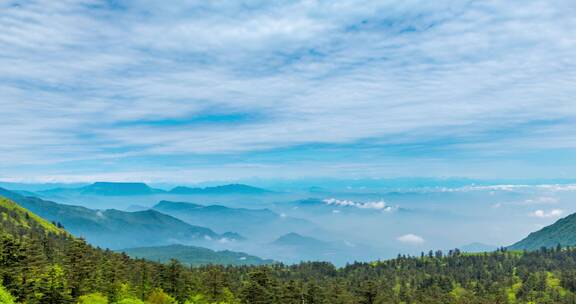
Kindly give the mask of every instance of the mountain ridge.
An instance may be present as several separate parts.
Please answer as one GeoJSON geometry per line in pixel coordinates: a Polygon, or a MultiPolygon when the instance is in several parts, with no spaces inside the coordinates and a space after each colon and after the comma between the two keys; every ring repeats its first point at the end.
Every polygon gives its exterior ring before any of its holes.
{"type": "Polygon", "coordinates": [[[247,185],[243,184],[228,184],[224,185],[215,186],[207,187],[196,187],[178,186],[167,192],[174,194],[260,194],[273,193],[273,192],[265,189],[247,185]]]}
{"type": "Polygon", "coordinates": [[[558,220],[554,223],[539,230],[531,233],[526,237],[508,247],[509,249],[518,250],[536,250],[542,247],[552,248],[559,245],[564,246],[576,246],[576,212],[565,217],[558,220]]]}
{"type": "Polygon", "coordinates": [[[189,223],[194,223],[211,228],[217,231],[236,231],[251,238],[259,236],[266,232],[273,232],[276,234],[281,234],[289,232],[295,229],[299,231],[312,231],[317,227],[309,221],[303,219],[284,216],[266,208],[256,209],[238,208],[234,208],[221,205],[203,205],[186,202],[175,202],[166,200],[162,200],[151,208],[166,214],[168,214],[189,223]]]}
{"type": "Polygon", "coordinates": [[[177,245],[158,246],[131,248],[117,250],[117,252],[123,252],[134,258],[144,258],[148,260],[165,263],[174,258],[187,265],[194,266],[214,264],[227,265],[262,265],[274,263],[274,260],[263,259],[246,253],[227,250],[217,251],[206,248],[194,246],[177,245]]]}
{"type": "MultiPolygon", "coordinates": [[[[131,247],[136,247],[156,245],[167,245],[173,243],[204,243],[221,239],[233,240],[237,234],[230,233],[221,235],[206,227],[192,225],[171,216],[155,210],[149,210],[133,212],[120,211],[115,209],[95,210],[79,206],[60,204],[34,197],[25,197],[7,190],[0,188],[0,194],[14,201],[20,205],[43,218],[53,221],[62,223],[72,234],[83,237],[95,245],[113,249],[131,247]]],[[[237,240],[244,238],[240,236],[237,240]]]]}

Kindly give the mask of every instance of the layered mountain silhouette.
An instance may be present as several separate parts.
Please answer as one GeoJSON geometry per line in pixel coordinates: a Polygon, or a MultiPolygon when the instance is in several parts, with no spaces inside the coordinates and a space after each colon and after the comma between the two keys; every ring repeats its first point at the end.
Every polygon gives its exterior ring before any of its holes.
{"type": "Polygon", "coordinates": [[[153,188],[144,183],[133,183],[111,182],[95,182],[95,183],[85,186],[77,188],[57,188],[40,191],[38,191],[39,194],[48,195],[91,195],[114,196],[145,195],[160,193],[166,193],[162,190],[153,188]]]}
{"type": "Polygon", "coordinates": [[[186,187],[182,186],[176,187],[169,191],[169,193],[176,194],[261,194],[272,193],[274,192],[264,189],[260,188],[242,184],[228,184],[230,185],[225,185],[209,187],[200,188],[192,187],[186,187]]]}
{"type": "Polygon", "coordinates": [[[92,184],[75,188],[57,188],[37,191],[38,194],[48,196],[71,195],[117,196],[132,196],[143,195],[166,194],[189,195],[203,195],[234,194],[238,195],[243,194],[265,194],[274,192],[264,189],[242,184],[232,184],[208,187],[194,187],[178,186],[168,191],[151,187],[144,183],[105,182],[96,182],[92,184]]]}
{"type": "Polygon", "coordinates": [[[128,212],[111,209],[107,210],[95,210],[78,206],[66,205],[44,200],[34,197],[28,197],[0,188],[0,194],[16,202],[23,207],[50,221],[60,223],[74,235],[83,237],[92,244],[103,247],[114,249],[158,245],[165,245],[177,243],[190,244],[207,244],[211,242],[224,240],[228,241],[243,239],[239,234],[233,233],[219,234],[208,228],[189,224],[171,216],[154,210],[150,210],[134,212],[128,212]]]}
{"type": "Polygon", "coordinates": [[[247,236],[252,239],[267,235],[275,235],[287,233],[292,231],[303,232],[311,232],[318,228],[307,220],[283,216],[268,209],[254,209],[234,208],[218,205],[211,205],[207,206],[193,203],[183,202],[162,201],[152,207],[152,209],[178,218],[188,223],[193,223],[197,225],[206,226],[217,231],[235,231],[247,236]]]}

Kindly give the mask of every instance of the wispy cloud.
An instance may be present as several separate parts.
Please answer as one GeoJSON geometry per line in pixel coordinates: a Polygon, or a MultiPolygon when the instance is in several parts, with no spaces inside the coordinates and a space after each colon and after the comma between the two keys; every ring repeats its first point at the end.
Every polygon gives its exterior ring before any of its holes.
{"type": "MultiPolygon", "coordinates": [[[[20,169],[9,164],[29,166],[31,171],[42,172],[49,166],[58,174],[69,174],[67,166],[94,168],[93,162],[108,161],[121,162],[125,172],[138,171],[139,159],[170,156],[190,158],[209,155],[230,155],[229,164],[236,164],[247,157],[261,163],[256,154],[271,151],[277,155],[273,162],[305,159],[313,164],[317,153],[336,155],[331,165],[345,162],[351,166],[350,174],[362,174],[368,164],[384,168],[398,158],[411,159],[429,157],[434,161],[465,159],[473,171],[486,167],[481,159],[494,159],[493,168],[500,167],[499,157],[530,159],[525,154],[576,148],[576,137],[572,131],[576,115],[572,96],[576,95],[576,34],[565,29],[576,28],[575,7],[569,0],[491,1],[311,1],[237,2],[175,1],[168,5],[153,1],[96,2],[76,0],[58,1],[38,0],[34,1],[6,1],[0,4],[0,126],[2,138],[0,146],[1,169],[17,175],[20,169]],[[307,152],[287,153],[287,149],[305,146],[307,152]],[[345,161],[352,152],[359,164],[345,161]]],[[[182,159],[174,159],[166,169],[182,159]]]]}

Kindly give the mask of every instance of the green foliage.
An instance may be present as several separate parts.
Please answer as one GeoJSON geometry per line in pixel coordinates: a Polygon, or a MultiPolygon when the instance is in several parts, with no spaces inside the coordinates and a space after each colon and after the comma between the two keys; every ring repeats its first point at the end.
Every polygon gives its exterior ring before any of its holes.
{"type": "Polygon", "coordinates": [[[12,201],[2,197],[0,197],[0,214],[2,221],[7,222],[14,226],[23,228],[24,229],[32,229],[38,226],[46,233],[51,233],[59,235],[63,234],[67,234],[64,230],[21,207],[17,204],[12,201]]]}
{"type": "Polygon", "coordinates": [[[226,251],[216,251],[205,248],[199,247],[179,245],[168,245],[170,246],[147,247],[125,249],[121,250],[133,258],[143,258],[154,261],[159,261],[164,263],[169,262],[173,258],[178,260],[185,264],[194,266],[214,264],[225,265],[261,265],[274,263],[272,260],[267,260],[254,256],[243,253],[225,250],[226,251]]]}
{"type": "Polygon", "coordinates": [[[117,304],[145,304],[142,300],[134,298],[127,298],[120,300],[114,303],[117,304]]]}
{"type": "Polygon", "coordinates": [[[255,304],[262,304],[273,303],[275,295],[274,290],[273,284],[267,272],[263,269],[259,269],[249,274],[249,280],[245,285],[242,291],[241,295],[242,299],[242,303],[255,304]]]}
{"type": "Polygon", "coordinates": [[[5,304],[13,304],[15,303],[14,299],[10,293],[2,286],[0,284],[0,303],[5,304]]]}
{"type": "Polygon", "coordinates": [[[161,289],[155,289],[155,290],[151,292],[146,301],[147,304],[177,304],[177,302],[174,298],[167,294],[161,289]]]}
{"type": "Polygon", "coordinates": [[[58,264],[50,267],[46,273],[41,276],[36,286],[36,297],[39,303],[54,304],[63,304],[72,302],[72,298],[70,294],[70,289],[68,289],[64,271],[58,264]]]}
{"type": "Polygon", "coordinates": [[[108,304],[108,298],[103,295],[100,293],[91,293],[93,294],[84,295],[79,297],[78,304],[108,304]]]}
{"type": "Polygon", "coordinates": [[[186,300],[185,304],[210,304],[210,303],[206,297],[204,295],[200,294],[196,294],[191,296],[186,300]]]}

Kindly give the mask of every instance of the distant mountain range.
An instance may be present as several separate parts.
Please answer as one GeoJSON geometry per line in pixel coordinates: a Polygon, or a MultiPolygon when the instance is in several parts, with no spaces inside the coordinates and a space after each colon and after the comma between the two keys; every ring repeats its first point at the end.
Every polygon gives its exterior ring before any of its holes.
{"type": "Polygon", "coordinates": [[[547,248],[555,247],[559,244],[563,246],[576,246],[576,213],[559,220],[553,224],[535,232],[531,233],[524,239],[508,247],[509,249],[518,250],[536,250],[542,247],[549,247],[547,248]]]}
{"type": "Polygon", "coordinates": [[[152,209],[178,218],[188,223],[209,227],[218,231],[236,231],[251,238],[259,238],[265,235],[275,235],[287,233],[292,231],[303,232],[313,232],[318,228],[307,220],[283,216],[268,209],[255,209],[231,208],[219,205],[211,205],[207,206],[185,202],[159,201],[152,209]]]}
{"type": "Polygon", "coordinates": [[[37,191],[38,194],[55,196],[62,195],[88,195],[111,196],[130,196],[143,195],[166,194],[191,195],[198,195],[234,194],[260,194],[273,193],[272,191],[247,185],[239,184],[233,184],[210,187],[198,188],[179,186],[168,191],[160,189],[153,188],[144,183],[101,182],[97,182],[92,184],[80,187],[72,188],[56,188],[37,191]]]}
{"type": "Polygon", "coordinates": [[[486,244],[477,242],[475,242],[460,247],[459,249],[463,252],[474,253],[488,252],[492,252],[498,249],[498,247],[496,246],[486,244]]]}
{"type": "Polygon", "coordinates": [[[176,259],[185,264],[193,266],[212,264],[231,265],[262,265],[275,263],[273,260],[264,259],[244,253],[225,250],[223,251],[216,251],[201,247],[178,245],[167,245],[169,246],[147,247],[133,248],[118,250],[120,252],[124,252],[130,256],[136,258],[143,258],[154,261],[158,261],[164,263],[172,259],[176,259]]]}
{"type": "Polygon", "coordinates": [[[214,187],[196,188],[186,187],[182,186],[176,187],[169,191],[169,193],[176,194],[259,194],[274,193],[268,190],[247,185],[241,184],[228,184],[230,185],[212,186],[214,187]]]}
{"type": "Polygon", "coordinates": [[[282,236],[275,240],[272,244],[278,246],[295,247],[308,250],[330,250],[332,246],[327,242],[322,241],[311,237],[305,236],[295,233],[289,233],[282,236]]]}
{"type": "Polygon", "coordinates": [[[131,183],[109,182],[97,182],[89,185],[76,188],[57,188],[39,191],[36,192],[43,195],[91,195],[114,196],[144,195],[148,195],[158,193],[164,193],[164,190],[156,189],[153,188],[144,183],[131,183]]]}
{"type": "Polygon", "coordinates": [[[273,255],[284,262],[293,263],[303,261],[330,261],[338,265],[342,265],[349,261],[349,256],[355,256],[364,260],[374,260],[383,258],[378,251],[368,246],[341,241],[334,241],[330,242],[318,239],[314,237],[306,236],[296,233],[288,233],[278,238],[269,244],[272,249],[273,255]]]}
{"type": "Polygon", "coordinates": [[[114,249],[155,245],[164,245],[177,243],[190,244],[205,244],[220,240],[241,240],[241,236],[235,233],[219,234],[208,228],[192,225],[170,216],[154,210],[150,210],[135,212],[128,212],[111,209],[102,211],[90,209],[84,207],[60,204],[33,197],[28,197],[0,188],[0,195],[13,200],[23,207],[48,220],[61,223],[66,229],[75,235],[81,236],[94,245],[114,249]]]}

